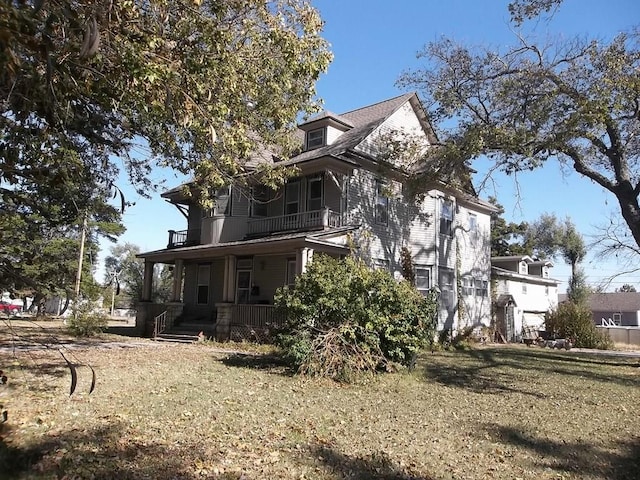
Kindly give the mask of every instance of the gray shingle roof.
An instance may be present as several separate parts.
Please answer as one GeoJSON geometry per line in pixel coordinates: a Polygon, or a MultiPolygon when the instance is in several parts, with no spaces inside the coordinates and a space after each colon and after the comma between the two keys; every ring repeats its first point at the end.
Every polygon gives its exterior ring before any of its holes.
{"type": "Polygon", "coordinates": [[[392,114],[411,98],[415,96],[415,93],[408,93],[378,103],[340,114],[339,118],[347,119],[354,127],[341,135],[330,145],[315,149],[303,152],[287,161],[283,164],[293,164],[325,156],[339,155],[355,147],[369,135],[392,114]]]}
{"type": "Polygon", "coordinates": [[[589,296],[589,304],[592,311],[621,312],[633,312],[640,311],[640,293],[634,292],[616,292],[612,293],[594,293],[589,296]]]}

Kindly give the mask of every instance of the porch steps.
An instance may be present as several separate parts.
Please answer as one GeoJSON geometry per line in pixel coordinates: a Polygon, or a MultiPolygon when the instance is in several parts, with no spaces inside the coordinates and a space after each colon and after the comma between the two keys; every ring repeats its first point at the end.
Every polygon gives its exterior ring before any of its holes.
{"type": "Polygon", "coordinates": [[[199,334],[202,332],[206,338],[215,337],[215,325],[210,322],[187,321],[183,321],[168,330],[160,334],[156,338],[156,340],[168,342],[191,343],[197,342],[199,339],[199,334]]]}
{"type": "Polygon", "coordinates": [[[182,343],[194,343],[198,341],[198,335],[189,334],[167,333],[161,333],[154,339],[157,341],[167,342],[182,343]]]}

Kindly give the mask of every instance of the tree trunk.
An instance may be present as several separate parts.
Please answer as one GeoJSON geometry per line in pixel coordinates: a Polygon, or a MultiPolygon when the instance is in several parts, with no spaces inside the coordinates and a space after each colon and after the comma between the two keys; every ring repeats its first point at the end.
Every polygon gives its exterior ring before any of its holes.
{"type": "Polygon", "coordinates": [[[635,241],[636,245],[640,248],[640,206],[638,202],[638,197],[632,189],[628,188],[621,189],[616,190],[615,194],[618,200],[621,210],[622,215],[635,241]]]}

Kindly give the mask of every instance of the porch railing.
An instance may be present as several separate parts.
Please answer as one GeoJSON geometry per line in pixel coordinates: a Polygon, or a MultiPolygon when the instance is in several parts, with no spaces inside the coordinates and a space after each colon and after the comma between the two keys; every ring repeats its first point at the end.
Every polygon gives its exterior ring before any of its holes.
{"type": "Polygon", "coordinates": [[[270,340],[274,328],[282,326],[284,318],[277,311],[273,305],[259,305],[251,304],[247,305],[239,304],[232,306],[231,319],[229,334],[231,340],[238,341],[247,340],[251,341],[266,342],[270,340]]]}
{"type": "Polygon", "coordinates": [[[169,230],[169,239],[168,243],[167,248],[173,248],[185,246],[196,245],[200,243],[200,229],[190,229],[188,230],[177,231],[173,230],[169,230]]]}
{"type": "Polygon", "coordinates": [[[272,217],[268,217],[256,219],[250,219],[248,223],[248,234],[251,235],[284,231],[314,229],[341,226],[341,215],[332,211],[328,208],[324,209],[272,217]]]}
{"type": "Polygon", "coordinates": [[[166,310],[154,318],[154,329],[153,338],[155,339],[161,334],[166,331],[167,325],[167,312],[166,310]]]}

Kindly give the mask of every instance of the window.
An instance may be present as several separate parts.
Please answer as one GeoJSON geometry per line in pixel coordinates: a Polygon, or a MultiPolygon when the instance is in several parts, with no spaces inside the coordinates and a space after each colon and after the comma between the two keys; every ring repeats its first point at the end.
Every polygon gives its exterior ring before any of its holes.
{"type": "Polygon", "coordinates": [[[307,211],[315,211],[323,209],[323,193],[322,176],[311,178],[308,181],[308,192],[307,211]]]}
{"type": "Polygon", "coordinates": [[[299,180],[287,183],[285,189],[285,215],[294,214],[299,213],[299,202],[300,184],[299,180]]]}
{"type": "Polygon", "coordinates": [[[200,305],[204,305],[208,304],[209,298],[210,265],[208,264],[198,264],[197,279],[197,293],[196,303],[200,305]]]}
{"type": "Polygon", "coordinates": [[[469,214],[468,221],[468,226],[469,234],[473,239],[473,237],[477,237],[478,233],[477,215],[473,214],[469,214]]]}
{"type": "Polygon", "coordinates": [[[549,287],[547,286],[545,286],[545,295],[548,296],[549,296],[549,287]]]}
{"type": "Polygon", "coordinates": [[[480,279],[476,279],[474,280],[475,290],[475,295],[478,297],[483,297],[483,298],[488,296],[488,283],[486,280],[480,279]]]}
{"type": "Polygon", "coordinates": [[[448,199],[442,199],[441,205],[440,224],[440,234],[445,236],[452,237],[453,233],[453,202],[448,199]]]}
{"type": "Polygon", "coordinates": [[[295,280],[297,268],[297,264],[296,259],[287,259],[286,272],[286,284],[289,288],[293,288],[295,284],[295,280]]]}
{"type": "Polygon", "coordinates": [[[216,192],[215,199],[214,215],[223,216],[231,216],[231,208],[232,204],[231,197],[231,186],[221,188],[216,192]]]}
{"type": "Polygon", "coordinates": [[[431,287],[430,270],[429,268],[423,265],[414,265],[415,285],[417,289],[423,296],[427,296],[431,287]]]}
{"type": "Polygon", "coordinates": [[[464,276],[462,279],[462,294],[465,296],[472,296],[474,293],[474,281],[472,277],[468,276],[464,276]]]}
{"type": "Polygon", "coordinates": [[[246,304],[250,303],[251,289],[252,285],[251,282],[253,262],[252,258],[246,258],[242,259],[238,259],[236,267],[236,304],[246,304]]]}
{"type": "Polygon", "coordinates": [[[439,272],[440,302],[443,308],[452,308],[454,305],[454,275],[452,270],[446,269],[440,269],[439,272]]]}
{"type": "Polygon", "coordinates": [[[321,128],[319,129],[312,130],[307,133],[307,150],[309,150],[324,146],[325,144],[325,138],[326,128],[321,128]]]}
{"type": "Polygon", "coordinates": [[[522,294],[527,294],[527,286],[528,285],[524,284],[522,286],[522,294]]]}
{"type": "Polygon", "coordinates": [[[389,271],[390,269],[390,264],[389,260],[385,259],[378,258],[373,260],[373,265],[374,269],[378,270],[384,270],[389,271]]]}
{"type": "Polygon", "coordinates": [[[613,313],[613,321],[615,325],[620,326],[621,326],[621,313],[613,313]]]}
{"type": "Polygon", "coordinates": [[[388,225],[388,208],[389,198],[386,196],[385,191],[386,183],[381,180],[376,180],[376,186],[375,184],[376,192],[375,217],[375,223],[383,225],[388,225]]]}
{"type": "Polygon", "coordinates": [[[268,188],[262,185],[252,187],[252,192],[250,216],[253,217],[266,217],[268,214],[267,207],[268,209],[269,192],[268,188]]]}

